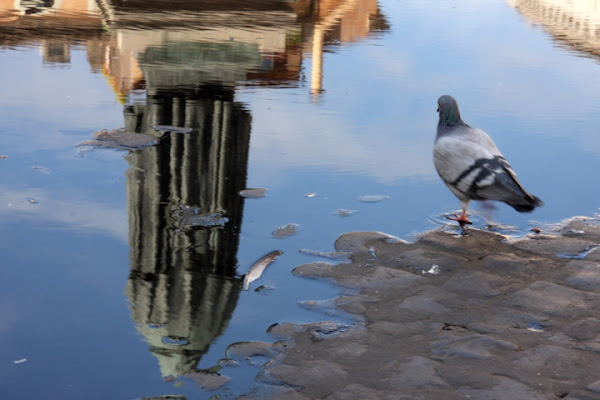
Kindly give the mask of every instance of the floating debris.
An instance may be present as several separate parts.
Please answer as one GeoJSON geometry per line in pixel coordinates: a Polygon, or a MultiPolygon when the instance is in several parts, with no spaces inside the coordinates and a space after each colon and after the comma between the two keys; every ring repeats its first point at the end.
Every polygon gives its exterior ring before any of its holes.
{"type": "Polygon", "coordinates": [[[184,346],[190,343],[186,338],[174,336],[163,336],[161,340],[162,343],[164,344],[176,346],[184,346]]]}
{"type": "Polygon", "coordinates": [[[21,359],[13,361],[15,365],[16,364],[20,364],[29,361],[25,358],[21,359]]]}
{"type": "Polygon", "coordinates": [[[439,274],[440,270],[439,266],[435,264],[434,264],[428,271],[422,270],[422,274],[431,274],[435,275],[439,274]]]}
{"type": "Polygon", "coordinates": [[[357,210],[339,209],[332,214],[335,215],[343,217],[349,216],[357,212],[357,210]]]}
{"type": "Polygon", "coordinates": [[[379,195],[366,195],[358,198],[359,201],[367,203],[372,203],[377,202],[391,198],[389,197],[391,196],[379,195]]]}
{"type": "Polygon", "coordinates": [[[567,253],[561,253],[557,254],[558,258],[571,259],[581,260],[583,259],[590,253],[600,246],[600,245],[595,244],[587,247],[580,252],[575,254],[567,253]]]}
{"type": "Polygon", "coordinates": [[[283,251],[275,250],[262,258],[253,265],[248,272],[244,277],[244,290],[248,290],[250,283],[260,278],[267,266],[271,264],[276,258],[283,254],[283,251]]]}
{"type": "Polygon", "coordinates": [[[306,193],[305,196],[305,197],[309,198],[313,198],[313,197],[317,196],[317,193],[313,192],[308,192],[310,193],[306,193]]]}
{"type": "Polygon", "coordinates": [[[30,204],[35,204],[39,203],[39,201],[35,199],[31,198],[29,198],[27,199],[30,204]]]}
{"type": "Polygon", "coordinates": [[[158,139],[153,136],[141,133],[127,131],[123,128],[110,130],[104,129],[93,134],[94,139],[81,142],[75,145],[79,147],[84,146],[90,146],[98,148],[108,148],[120,150],[135,150],[140,149],[154,145],[158,143],[158,139]]]}
{"type": "Polygon", "coordinates": [[[266,189],[264,188],[248,188],[242,190],[238,192],[240,196],[244,197],[245,198],[262,198],[266,197],[266,189]]]}
{"type": "Polygon", "coordinates": [[[6,155],[0,154],[0,159],[6,159],[9,157],[6,155]]]}
{"type": "Polygon", "coordinates": [[[191,132],[193,128],[180,127],[168,125],[156,125],[152,128],[158,131],[168,132],[187,133],[191,132]]]}
{"type": "Polygon", "coordinates": [[[183,227],[204,227],[208,228],[213,227],[223,227],[229,220],[223,213],[219,211],[200,214],[200,208],[186,205],[180,205],[178,210],[172,213],[173,218],[177,220],[183,227]]]}
{"type": "Polygon", "coordinates": [[[271,285],[262,285],[253,290],[258,293],[263,292],[271,291],[275,289],[275,287],[271,285]]]}
{"type": "Polygon", "coordinates": [[[37,170],[47,175],[50,175],[51,173],[51,169],[39,166],[33,166],[32,169],[37,170]]]}
{"type": "Polygon", "coordinates": [[[293,234],[298,233],[297,232],[299,225],[297,224],[292,223],[276,228],[272,233],[273,236],[280,238],[282,238],[293,235],[293,234]]]}

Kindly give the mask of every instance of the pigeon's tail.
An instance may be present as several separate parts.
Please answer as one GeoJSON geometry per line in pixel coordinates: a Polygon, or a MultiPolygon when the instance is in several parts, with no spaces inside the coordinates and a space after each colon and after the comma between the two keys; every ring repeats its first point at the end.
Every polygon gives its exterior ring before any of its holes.
{"type": "Polygon", "coordinates": [[[518,212],[529,212],[533,211],[536,207],[540,207],[544,205],[543,201],[537,197],[532,195],[528,195],[528,196],[521,200],[522,201],[511,203],[507,203],[518,212]]]}

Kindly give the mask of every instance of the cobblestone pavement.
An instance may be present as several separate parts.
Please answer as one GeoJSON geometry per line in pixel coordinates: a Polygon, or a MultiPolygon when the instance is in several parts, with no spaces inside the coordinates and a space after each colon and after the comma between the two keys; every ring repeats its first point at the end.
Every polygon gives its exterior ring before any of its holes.
{"type": "MultiPolygon", "coordinates": [[[[407,243],[379,233],[358,232],[342,235],[336,242],[336,251],[352,251],[351,263],[334,265],[323,263],[304,264],[293,271],[300,277],[332,279],[344,288],[342,296],[332,301],[340,311],[353,315],[354,323],[325,322],[301,326],[285,323],[275,325],[268,330],[276,338],[274,343],[246,343],[232,346],[232,354],[242,357],[261,355],[272,358],[257,379],[275,386],[269,397],[276,399],[428,399],[474,399],[523,400],[552,399],[583,400],[600,399],[600,248],[600,226],[597,219],[578,217],[568,221],[548,234],[544,232],[513,241],[495,233],[473,230],[466,237],[439,230],[426,233],[414,243],[407,243]]],[[[250,394],[243,399],[259,398],[250,394]]]]}

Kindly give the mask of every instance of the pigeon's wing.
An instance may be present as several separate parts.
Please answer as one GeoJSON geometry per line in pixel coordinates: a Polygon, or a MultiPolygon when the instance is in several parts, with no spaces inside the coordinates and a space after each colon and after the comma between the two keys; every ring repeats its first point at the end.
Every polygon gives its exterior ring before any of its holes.
{"type": "Polygon", "coordinates": [[[438,137],[434,146],[434,164],[439,175],[448,186],[459,198],[468,199],[479,199],[471,195],[478,186],[486,186],[492,184],[490,170],[487,164],[487,160],[493,160],[501,154],[489,136],[480,130],[465,126],[438,137]]]}
{"type": "Polygon", "coordinates": [[[541,200],[527,192],[519,182],[513,170],[509,164],[502,156],[498,156],[487,164],[487,168],[490,170],[493,177],[490,184],[486,184],[478,185],[475,189],[475,195],[485,199],[497,200],[504,202],[520,212],[526,212],[531,211],[536,207],[544,204],[541,200]]]}
{"type": "Polygon", "coordinates": [[[512,168],[504,158],[488,135],[482,131],[468,127],[467,131],[438,138],[434,150],[434,162],[441,177],[454,193],[460,198],[476,200],[495,200],[504,202],[510,205],[518,211],[531,211],[535,207],[543,204],[538,198],[528,193],[520,184],[512,168]]]}

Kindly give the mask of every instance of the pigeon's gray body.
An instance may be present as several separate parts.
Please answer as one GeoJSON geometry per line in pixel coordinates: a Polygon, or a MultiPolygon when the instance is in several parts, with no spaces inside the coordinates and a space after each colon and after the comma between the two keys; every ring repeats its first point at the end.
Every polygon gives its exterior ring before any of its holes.
{"type": "Polygon", "coordinates": [[[484,131],[471,127],[462,121],[456,100],[452,96],[444,95],[438,101],[439,120],[433,153],[434,163],[438,173],[447,186],[459,198],[464,214],[471,200],[494,200],[501,201],[511,206],[519,212],[530,212],[536,207],[543,205],[541,200],[527,192],[520,184],[512,168],[502,155],[492,140],[484,131]]]}

